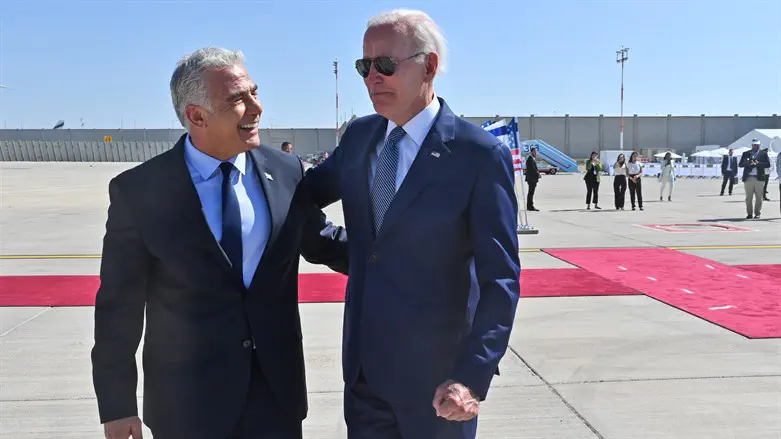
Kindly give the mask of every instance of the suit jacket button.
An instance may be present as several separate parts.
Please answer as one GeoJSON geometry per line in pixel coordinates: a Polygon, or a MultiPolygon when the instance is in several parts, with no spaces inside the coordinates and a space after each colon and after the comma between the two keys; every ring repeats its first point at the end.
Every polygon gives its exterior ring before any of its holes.
{"type": "Polygon", "coordinates": [[[242,346],[245,348],[249,348],[252,347],[252,341],[250,340],[246,340],[242,342],[242,346]]]}
{"type": "Polygon", "coordinates": [[[368,260],[371,263],[375,263],[377,260],[377,256],[375,255],[371,255],[368,260]]]}

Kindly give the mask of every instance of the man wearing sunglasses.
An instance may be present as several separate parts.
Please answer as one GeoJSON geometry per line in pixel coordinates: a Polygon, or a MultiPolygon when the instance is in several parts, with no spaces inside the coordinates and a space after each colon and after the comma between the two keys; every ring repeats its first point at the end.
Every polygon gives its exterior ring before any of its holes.
{"type": "Polygon", "coordinates": [[[377,114],[353,120],[331,157],[309,172],[303,181],[312,189],[316,203],[322,208],[341,199],[349,235],[350,263],[343,336],[344,412],[350,438],[459,439],[476,437],[478,405],[486,396],[501,357],[505,354],[519,296],[519,264],[517,229],[517,203],[513,183],[513,166],[509,150],[492,135],[455,115],[434,90],[434,77],[445,68],[445,41],[436,24],[423,12],[400,10],[379,15],[370,21],[363,40],[363,57],[355,62],[377,114]]]}

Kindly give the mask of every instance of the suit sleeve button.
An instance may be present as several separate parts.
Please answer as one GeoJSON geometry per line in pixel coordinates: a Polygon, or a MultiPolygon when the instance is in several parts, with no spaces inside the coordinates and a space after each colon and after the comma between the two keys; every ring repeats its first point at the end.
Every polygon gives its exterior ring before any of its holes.
{"type": "Polygon", "coordinates": [[[245,348],[248,348],[252,347],[252,341],[250,340],[245,340],[242,342],[242,346],[245,348]]]}

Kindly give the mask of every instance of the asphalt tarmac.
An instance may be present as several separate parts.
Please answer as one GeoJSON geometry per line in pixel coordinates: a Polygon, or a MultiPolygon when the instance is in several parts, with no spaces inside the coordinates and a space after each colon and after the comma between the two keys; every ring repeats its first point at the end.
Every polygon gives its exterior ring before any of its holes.
{"type": "MultiPolygon", "coordinates": [[[[635,296],[522,298],[509,347],[488,399],[481,406],[479,438],[568,439],[781,439],[781,339],[749,339],[644,295],[635,296]]],[[[523,269],[573,267],[541,250],[549,248],[607,248],[668,247],[725,264],[781,264],[781,220],[778,183],[770,184],[771,202],[765,202],[762,220],[745,220],[742,185],[736,186],[733,196],[719,196],[720,180],[678,179],[671,202],[659,200],[659,185],[653,178],[645,178],[645,211],[628,210],[613,209],[612,178],[604,177],[600,192],[602,211],[585,211],[585,184],[579,175],[545,176],[538,185],[535,205],[543,211],[528,213],[528,221],[540,233],[519,237],[523,269]],[[661,230],[650,225],[695,224],[683,232],[661,230]],[[713,231],[713,224],[741,227],[746,231],[713,231]]],[[[89,353],[92,346],[92,307],[31,308],[0,307],[0,438],[102,438],[92,386],[89,353]]],[[[97,274],[108,201],[107,181],[133,163],[0,163],[0,275],[97,274]]],[[[311,412],[305,423],[305,438],[344,438],[340,357],[342,304],[301,304],[311,412]]],[[[343,223],[339,204],[325,210],[332,222],[343,223]]],[[[302,272],[321,272],[329,269],[301,262],[302,272]]]]}

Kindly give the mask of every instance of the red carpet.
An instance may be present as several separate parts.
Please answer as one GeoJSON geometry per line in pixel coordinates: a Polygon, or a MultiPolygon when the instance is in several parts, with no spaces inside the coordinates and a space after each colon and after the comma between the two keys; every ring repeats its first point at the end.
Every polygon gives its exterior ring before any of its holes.
{"type": "MultiPolygon", "coordinates": [[[[56,275],[57,276],[0,276],[0,306],[92,306],[100,279],[96,276],[76,275],[78,276],[56,275]]],[[[619,283],[615,283],[582,269],[575,268],[563,269],[524,269],[521,278],[522,297],[596,296],[611,295],[631,295],[640,293],[619,283]]],[[[300,303],[318,303],[343,302],[347,277],[336,273],[319,273],[317,274],[301,274],[299,278],[300,303]]]]}
{"type": "MultiPolygon", "coordinates": [[[[0,306],[93,306],[97,289],[100,283],[98,276],[90,275],[55,275],[51,276],[0,276],[0,306]]],[[[335,273],[324,273],[320,274],[303,274],[299,276],[300,303],[321,302],[341,302],[344,298],[344,291],[346,284],[346,277],[335,273]]]]}
{"type": "Polygon", "coordinates": [[[640,295],[641,293],[626,286],[609,280],[581,268],[558,268],[554,269],[522,269],[521,279],[521,297],[562,297],[585,296],[634,295],[640,295]]]}
{"type": "Polygon", "coordinates": [[[620,283],[677,308],[750,338],[768,338],[781,337],[781,297],[778,278],[757,272],[720,264],[710,260],[667,249],[643,248],[637,249],[557,249],[544,250],[549,254],[610,280],[620,283]]]}
{"type": "Polygon", "coordinates": [[[58,275],[56,276],[0,276],[0,306],[89,306],[94,305],[95,293],[99,285],[99,276],[85,275],[58,275]]]}
{"type": "MultiPolygon", "coordinates": [[[[774,277],[781,278],[781,264],[766,264],[762,265],[739,265],[733,266],[741,269],[755,272],[764,274],[770,276],[774,277]]],[[[781,301],[781,291],[779,295],[781,301]]],[[[781,287],[778,288],[781,290],[781,287]]]]}

